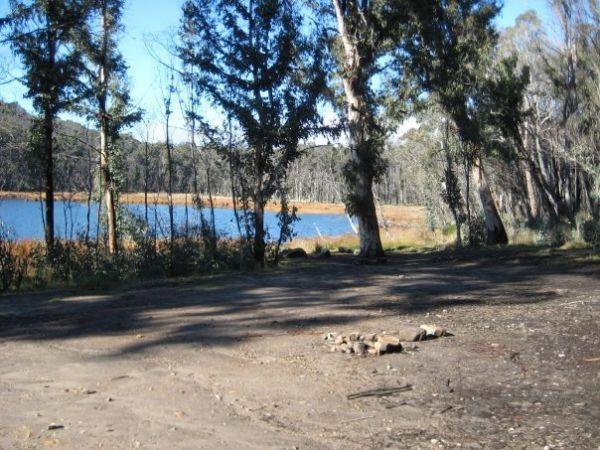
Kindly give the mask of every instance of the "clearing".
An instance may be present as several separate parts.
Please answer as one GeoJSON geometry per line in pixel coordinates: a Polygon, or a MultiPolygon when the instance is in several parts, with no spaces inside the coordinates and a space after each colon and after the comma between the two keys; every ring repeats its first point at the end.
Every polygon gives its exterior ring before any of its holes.
{"type": "Polygon", "coordinates": [[[68,291],[12,295],[0,297],[0,448],[264,448],[354,449],[377,448],[597,448],[600,443],[600,264],[587,250],[511,249],[456,253],[394,254],[386,265],[355,266],[352,256],[337,256],[327,260],[294,261],[276,270],[223,274],[182,282],[167,282],[85,294],[68,291]],[[438,323],[454,335],[408,345],[403,353],[364,357],[329,352],[321,336],[328,332],[392,332],[404,324],[438,323]],[[392,388],[411,384],[414,388],[385,397],[346,398],[354,392],[383,387],[392,388]]]}

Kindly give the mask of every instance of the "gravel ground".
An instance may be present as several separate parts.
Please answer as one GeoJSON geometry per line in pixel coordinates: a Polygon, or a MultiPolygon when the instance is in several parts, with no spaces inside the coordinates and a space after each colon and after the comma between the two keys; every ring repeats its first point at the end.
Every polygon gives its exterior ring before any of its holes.
{"type": "Polygon", "coordinates": [[[215,275],[196,280],[157,283],[97,292],[47,292],[0,297],[0,448],[236,448],[314,449],[419,448],[600,448],[600,263],[586,251],[512,250],[392,255],[386,265],[356,265],[351,256],[294,262],[275,270],[215,275]],[[321,335],[330,332],[392,333],[404,325],[441,324],[453,335],[406,345],[402,353],[363,357],[330,352],[321,335]],[[348,400],[347,395],[369,389],[399,387],[410,384],[413,389],[386,396],[348,400]]]}

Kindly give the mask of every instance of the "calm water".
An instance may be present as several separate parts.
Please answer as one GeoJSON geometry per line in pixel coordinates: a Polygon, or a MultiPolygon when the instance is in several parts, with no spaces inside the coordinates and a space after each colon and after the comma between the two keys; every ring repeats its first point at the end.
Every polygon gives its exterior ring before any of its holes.
{"type": "MultiPolygon", "coordinates": [[[[42,210],[39,202],[14,199],[0,200],[0,219],[16,239],[43,239],[43,229],[42,210]]],[[[294,229],[299,237],[307,237],[318,236],[319,232],[325,236],[340,235],[353,232],[345,215],[337,214],[304,214],[299,216],[301,220],[295,224],[294,229]]],[[[55,234],[61,238],[71,239],[85,232],[87,209],[86,203],[55,201],[55,234]]],[[[229,209],[215,209],[216,227],[221,234],[234,236],[238,234],[233,211],[229,209]]],[[[157,226],[159,235],[166,235],[168,231],[168,205],[149,205],[149,220],[151,227],[157,226]]],[[[276,213],[266,211],[265,216],[266,228],[275,239],[279,236],[276,213]]],[[[174,210],[175,223],[179,226],[185,226],[185,205],[175,205],[174,210]]],[[[98,204],[92,204],[90,218],[90,236],[94,236],[97,228],[98,204]]],[[[190,207],[187,212],[190,226],[199,224],[199,213],[190,207]]],[[[124,206],[132,212],[143,217],[144,213],[144,204],[128,204],[124,206]]],[[[209,220],[209,211],[205,210],[205,218],[209,220]]]]}

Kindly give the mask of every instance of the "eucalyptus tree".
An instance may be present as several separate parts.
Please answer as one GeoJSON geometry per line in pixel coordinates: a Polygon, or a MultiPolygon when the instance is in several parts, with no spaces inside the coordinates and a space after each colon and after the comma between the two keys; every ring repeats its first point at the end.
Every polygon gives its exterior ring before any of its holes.
{"type": "Polygon", "coordinates": [[[253,209],[253,250],[256,261],[261,265],[265,262],[266,238],[264,211],[267,201],[282,191],[289,166],[299,156],[299,144],[321,129],[322,120],[317,107],[327,84],[327,72],[323,54],[323,42],[319,42],[309,22],[304,19],[297,2],[290,0],[188,0],[184,3],[182,25],[185,29],[187,45],[179,50],[179,55],[185,66],[194,68],[199,89],[241,129],[246,150],[240,156],[240,177],[246,178],[253,209]]]}
{"type": "Polygon", "coordinates": [[[551,0],[550,3],[560,29],[559,38],[544,56],[546,74],[551,82],[551,94],[556,106],[553,116],[553,121],[558,130],[549,140],[552,151],[556,156],[556,184],[562,207],[561,215],[566,216],[573,226],[577,214],[584,208],[593,213],[597,220],[600,213],[600,119],[600,95],[598,87],[600,82],[600,0],[551,0]]]}
{"type": "Polygon", "coordinates": [[[118,188],[119,180],[123,175],[119,169],[118,142],[120,131],[141,119],[141,111],[131,106],[130,96],[125,81],[127,73],[127,67],[117,45],[122,31],[121,21],[124,4],[124,0],[88,0],[89,13],[86,25],[77,36],[77,43],[85,59],[83,79],[85,88],[84,96],[80,106],[91,120],[96,123],[100,137],[99,155],[103,197],[105,205],[109,252],[115,255],[118,251],[118,224],[116,206],[118,199],[118,188]]]}
{"type": "Polygon", "coordinates": [[[406,29],[405,2],[401,0],[392,1],[386,0],[322,0],[316,3],[322,19],[326,23],[333,18],[337,29],[337,39],[333,40],[331,48],[337,61],[337,74],[343,84],[343,105],[350,157],[344,171],[347,188],[346,203],[349,213],[357,217],[359,225],[360,253],[361,258],[384,257],[380,236],[372,185],[384,174],[386,166],[382,155],[386,133],[380,116],[383,100],[376,87],[380,85],[385,59],[406,29]]]}
{"type": "Polygon", "coordinates": [[[54,245],[54,155],[55,121],[58,114],[71,106],[80,86],[79,79],[82,68],[81,54],[74,43],[74,34],[85,25],[87,10],[84,0],[10,0],[10,13],[0,20],[0,25],[13,52],[19,59],[23,68],[24,74],[21,80],[27,89],[26,97],[32,99],[33,105],[40,118],[32,129],[32,142],[34,153],[39,157],[43,170],[45,198],[44,222],[45,226],[45,240],[49,251],[54,245]]]}
{"type": "Polygon", "coordinates": [[[411,23],[416,25],[411,39],[404,40],[400,58],[404,61],[403,68],[410,71],[419,82],[425,92],[429,93],[455,123],[461,140],[473,149],[472,160],[473,177],[476,182],[486,222],[487,240],[488,244],[506,244],[508,239],[483,163],[489,144],[486,121],[490,117],[483,113],[489,110],[489,103],[477,102],[486,96],[482,92],[492,59],[492,53],[497,41],[497,35],[493,22],[500,10],[500,3],[496,0],[437,0],[424,2],[410,2],[411,23]]]}

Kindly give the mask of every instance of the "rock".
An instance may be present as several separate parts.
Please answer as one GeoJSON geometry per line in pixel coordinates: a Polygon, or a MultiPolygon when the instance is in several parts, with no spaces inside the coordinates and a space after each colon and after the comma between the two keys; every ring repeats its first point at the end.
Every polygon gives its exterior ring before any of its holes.
{"type": "Polygon", "coordinates": [[[330,332],[323,335],[323,339],[326,341],[334,341],[337,336],[337,333],[331,332],[330,332]]]}
{"type": "Polygon", "coordinates": [[[308,256],[305,250],[301,248],[295,248],[291,249],[286,249],[282,251],[282,257],[291,259],[294,258],[305,258],[308,256]]]}
{"type": "Polygon", "coordinates": [[[398,337],[391,335],[378,335],[376,340],[378,341],[376,342],[380,342],[393,346],[400,346],[400,340],[398,337]]]}
{"type": "Polygon", "coordinates": [[[397,337],[388,335],[384,335],[382,336],[377,336],[377,340],[373,347],[379,355],[385,353],[389,353],[398,352],[402,351],[402,346],[399,339],[397,337]]]}
{"type": "Polygon", "coordinates": [[[346,340],[344,335],[339,335],[335,338],[334,342],[336,345],[340,345],[345,343],[346,340]]]}
{"type": "Polygon", "coordinates": [[[53,430],[64,429],[64,425],[60,424],[57,424],[53,423],[48,426],[48,430],[53,430]]]}
{"type": "Polygon", "coordinates": [[[374,342],[376,339],[376,335],[374,334],[364,334],[366,335],[362,335],[360,340],[366,342],[374,342]]]}
{"type": "Polygon", "coordinates": [[[353,251],[353,255],[358,256],[360,255],[360,251],[361,250],[357,249],[353,251]]]}
{"type": "Polygon", "coordinates": [[[362,342],[356,341],[358,342],[354,342],[352,347],[354,351],[357,355],[364,355],[367,350],[367,346],[362,342]]]}
{"type": "Polygon", "coordinates": [[[387,353],[387,344],[378,341],[374,344],[373,349],[375,350],[375,354],[380,355],[385,353],[386,351],[387,353]]]}
{"type": "Polygon", "coordinates": [[[446,330],[442,327],[434,324],[425,324],[420,326],[421,329],[425,331],[425,334],[427,338],[435,338],[443,336],[446,334],[446,330]]]}
{"type": "Polygon", "coordinates": [[[411,342],[420,341],[425,338],[426,334],[425,330],[419,327],[413,326],[402,327],[398,332],[398,337],[400,341],[407,342],[411,342]]]}
{"type": "Polygon", "coordinates": [[[360,334],[357,332],[352,332],[354,333],[350,333],[347,337],[348,340],[354,342],[359,340],[360,334]]]}

